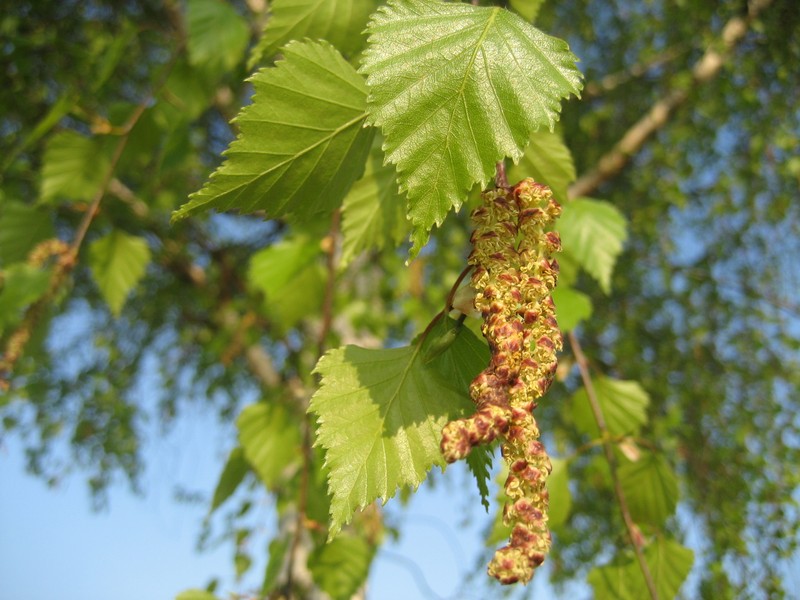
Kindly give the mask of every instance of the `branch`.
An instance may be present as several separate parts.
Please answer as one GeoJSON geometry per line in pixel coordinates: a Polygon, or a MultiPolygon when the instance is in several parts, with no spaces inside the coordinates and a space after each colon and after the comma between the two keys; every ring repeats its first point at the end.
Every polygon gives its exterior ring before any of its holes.
{"type": "Polygon", "coordinates": [[[688,47],[679,46],[669,48],[646,61],[637,63],[622,71],[606,75],[598,82],[590,82],[586,84],[582,93],[583,99],[594,98],[612,91],[621,85],[636,78],[643,76],[653,69],[665,65],[681,56],[688,51],[688,47]]]}
{"type": "Polygon", "coordinates": [[[588,362],[574,333],[570,332],[569,339],[581,376],[600,435],[605,456],[609,466],[615,493],[623,518],[629,538],[647,587],[651,600],[658,600],[658,595],[652,575],[643,553],[641,532],[633,520],[626,499],[617,471],[617,464],[612,445],[611,438],[602,409],[598,401],[591,379],[588,362]]]}
{"type": "MultiPolygon", "coordinates": [[[[572,198],[589,195],[604,182],[620,173],[632,156],[640,150],[649,137],[665,125],[672,112],[686,101],[690,97],[687,89],[677,89],[668,93],[665,97],[653,104],[649,111],[629,129],[611,150],[600,159],[594,168],[579,178],[568,190],[568,196],[572,198]]],[[[751,23],[773,0],[753,0],[749,5],[748,15],[744,17],[735,17],[728,21],[722,31],[719,43],[711,46],[692,68],[692,77],[696,87],[711,80],[718,74],[735,45],[740,42],[746,33],[751,23]]]]}

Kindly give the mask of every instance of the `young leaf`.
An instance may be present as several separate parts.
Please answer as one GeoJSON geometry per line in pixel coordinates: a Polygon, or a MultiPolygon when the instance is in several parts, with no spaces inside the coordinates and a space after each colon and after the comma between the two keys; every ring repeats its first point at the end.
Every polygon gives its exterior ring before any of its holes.
{"type": "Polygon", "coordinates": [[[538,14],[541,7],[545,0],[510,0],[509,5],[528,22],[533,22],[538,14]]]}
{"type": "Polygon", "coordinates": [[[572,500],[569,485],[568,462],[564,459],[553,458],[551,461],[553,469],[547,480],[547,487],[549,495],[549,524],[552,529],[565,523],[570,513],[572,500]]]}
{"type": "Polygon", "coordinates": [[[352,186],[342,205],[342,253],[340,264],[343,268],[362,251],[372,248],[382,249],[387,243],[399,244],[407,234],[408,224],[405,214],[406,199],[398,192],[395,170],[390,164],[384,164],[384,156],[381,136],[376,135],[363,177],[352,186]]]}
{"type": "Polygon", "coordinates": [[[372,547],[362,538],[344,534],[331,541],[316,548],[308,558],[308,567],[315,583],[334,600],[349,600],[366,580],[373,553],[372,547]]]}
{"type": "Polygon", "coordinates": [[[320,42],[294,42],[283,48],[284,60],[277,62],[275,67],[261,70],[251,78],[255,92],[253,103],[243,109],[236,119],[241,133],[225,153],[226,160],[200,191],[192,195],[189,201],[173,214],[173,221],[210,208],[221,210],[235,209],[245,213],[263,209],[270,218],[294,213],[305,217],[337,207],[352,184],[361,174],[370,147],[372,130],[363,126],[366,116],[366,88],[363,80],[331,45],[320,42]]]}
{"type": "Polygon", "coordinates": [[[96,138],[88,138],[74,131],[62,131],[50,137],[46,144],[42,168],[42,178],[40,192],[40,200],[45,203],[58,199],[66,199],[76,201],[89,201],[98,192],[109,165],[103,146],[103,140],[96,138]]]}
{"type": "Polygon", "coordinates": [[[274,0],[270,5],[270,15],[263,34],[252,54],[249,63],[251,69],[262,60],[273,56],[281,46],[293,40],[308,39],[325,39],[345,55],[353,55],[364,47],[365,40],[364,31],[370,14],[374,11],[377,5],[377,0],[274,0]]]}
{"type": "Polygon", "coordinates": [[[556,226],[561,236],[564,252],[573,256],[584,269],[598,282],[605,293],[609,295],[611,287],[611,277],[616,260],[623,248],[623,243],[627,237],[626,219],[614,206],[607,202],[585,198],[578,198],[566,204],[556,226]]]}
{"type": "Polygon", "coordinates": [[[249,39],[249,30],[246,22],[229,3],[218,0],[187,0],[187,22],[188,32],[187,47],[190,64],[208,69],[211,73],[221,74],[234,68],[240,61],[246,49],[249,39]]]}
{"type": "Polygon", "coordinates": [[[0,272],[0,335],[5,328],[14,324],[21,318],[23,309],[40,298],[49,288],[51,273],[46,269],[42,269],[23,263],[17,263],[0,272]]]}
{"type": "Polygon", "coordinates": [[[310,408],[317,416],[319,425],[317,442],[326,449],[326,465],[329,470],[329,490],[332,496],[330,538],[334,537],[344,523],[349,522],[354,511],[380,497],[384,502],[402,486],[419,486],[432,466],[445,464],[439,448],[442,427],[449,421],[473,412],[474,406],[468,395],[468,383],[487,364],[485,346],[468,328],[463,328],[455,342],[440,356],[426,365],[422,359],[429,339],[441,334],[445,328],[454,326],[442,319],[431,331],[424,342],[401,348],[377,350],[348,346],[329,351],[319,361],[316,370],[322,377],[321,386],[312,398],[310,408]]]}
{"type": "Polygon", "coordinates": [[[408,191],[411,218],[416,229],[412,237],[415,244],[412,255],[418,252],[433,224],[440,225],[451,208],[458,208],[475,182],[487,183],[493,176],[496,162],[509,155],[517,162],[532,131],[544,126],[552,128],[560,112],[560,99],[579,92],[581,77],[566,43],[541,32],[511,12],[497,7],[480,7],[434,0],[391,0],[374,14],[367,31],[370,35],[361,70],[368,76],[370,123],[382,127],[388,160],[397,165],[401,191],[408,191]]]}
{"type": "MultiPolygon", "coordinates": [[[[666,599],[676,598],[691,569],[694,558],[693,551],[670,539],[659,537],[645,549],[644,555],[654,581],[658,597],[666,599]]],[[[608,565],[592,569],[586,579],[593,586],[595,600],[638,600],[650,596],[638,562],[632,557],[620,558],[608,565]]]]}
{"type": "Polygon", "coordinates": [[[236,421],[239,432],[239,440],[247,460],[267,488],[274,489],[288,472],[296,469],[301,457],[299,427],[284,407],[276,403],[259,402],[246,406],[236,421]]]}
{"type": "Polygon", "coordinates": [[[667,518],[673,514],[676,508],[678,499],[678,485],[676,477],[672,469],[664,457],[653,452],[645,452],[637,461],[623,463],[618,470],[621,484],[627,500],[632,518],[638,523],[647,523],[657,527],[662,527],[667,518]]]}
{"type": "Polygon", "coordinates": [[[230,453],[216,487],[210,508],[210,512],[214,511],[234,493],[250,469],[242,448],[237,446],[230,453]]]}
{"type": "Polygon", "coordinates": [[[128,295],[142,278],[151,259],[150,249],[145,239],[115,229],[110,233],[94,241],[89,247],[88,263],[94,280],[114,315],[118,317],[128,295]]]}
{"type": "Polygon", "coordinates": [[[212,593],[205,590],[194,589],[190,589],[180,593],[176,596],[175,600],[219,600],[219,598],[212,593]]]}
{"type": "MultiPolygon", "coordinates": [[[[592,383],[608,429],[611,435],[624,435],[638,432],[639,428],[648,421],[646,411],[649,404],[649,397],[647,393],[636,381],[625,381],[604,377],[595,377],[592,383]]],[[[580,388],[572,397],[572,414],[576,425],[580,430],[594,438],[598,438],[599,432],[589,402],[585,388],[580,388]]]]}
{"type": "Polygon", "coordinates": [[[292,328],[306,315],[315,313],[322,304],[324,282],[322,268],[318,261],[321,255],[320,243],[304,236],[289,238],[256,253],[251,259],[247,277],[250,286],[261,291],[265,297],[265,309],[279,328],[284,331],[292,328]]]}
{"type": "Polygon", "coordinates": [[[567,194],[568,186],[576,179],[576,172],[572,156],[559,133],[544,130],[533,133],[523,156],[518,164],[511,166],[508,172],[508,178],[511,183],[531,176],[537,181],[545,184],[551,188],[557,201],[563,205],[567,204],[568,198],[567,194]]]}
{"type": "Polygon", "coordinates": [[[560,285],[553,290],[552,296],[556,307],[556,315],[560,329],[565,333],[573,330],[582,321],[590,317],[593,309],[591,299],[586,295],[570,287],[560,285]]]}
{"type": "Polygon", "coordinates": [[[54,236],[54,230],[51,214],[36,207],[0,198],[0,266],[25,260],[32,249],[40,242],[54,236]]]}

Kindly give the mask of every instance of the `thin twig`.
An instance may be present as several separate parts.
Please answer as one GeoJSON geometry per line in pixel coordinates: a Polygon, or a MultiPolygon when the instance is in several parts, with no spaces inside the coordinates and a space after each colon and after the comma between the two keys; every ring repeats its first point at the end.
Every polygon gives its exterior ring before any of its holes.
{"type": "Polygon", "coordinates": [[[505,161],[501,160],[496,163],[496,167],[495,184],[497,188],[507,188],[509,184],[508,183],[505,161]]]}
{"type": "Polygon", "coordinates": [[[646,584],[651,600],[658,600],[658,593],[651,573],[642,549],[641,533],[631,516],[629,508],[617,471],[617,464],[609,432],[602,409],[598,401],[592,382],[588,362],[575,333],[569,332],[569,339],[581,376],[600,435],[604,452],[612,478],[615,493],[623,518],[631,544],[634,550],[638,563],[646,584]]]}
{"type": "MultiPolygon", "coordinates": [[[[619,174],[628,162],[643,146],[652,135],[666,124],[671,114],[689,98],[689,89],[675,89],[653,104],[646,114],[630,128],[608,153],[601,157],[596,165],[571,185],[568,191],[568,197],[574,198],[591,194],[603,183],[619,174]]],[[[749,11],[746,17],[737,16],[729,20],[723,28],[718,44],[713,44],[691,69],[694,85],[701,85],[713,79],[720,71],[735,45],[742,40],[750,24],[762,10],[768,6],[772,0],[755,0],[749,4],[749,11]]]]}

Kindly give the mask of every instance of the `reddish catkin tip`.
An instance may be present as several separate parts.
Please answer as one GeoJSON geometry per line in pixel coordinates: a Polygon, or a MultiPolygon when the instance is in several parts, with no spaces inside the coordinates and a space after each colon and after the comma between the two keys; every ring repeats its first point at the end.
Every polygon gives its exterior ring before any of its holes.
{"type": "Polygon", "coordinates": [[[549,551],[551,540],[547,522],[549,496],[545,484],[552,469],[549,457],[539,438],[539,429],[531,411],[552,382],[562,341],[551,296],[558,276],[558,264],[551,255],[561,249],[560,235],[548,229],[562,211],[548,187],[527,178],[512,187],[485,191],[482,196],[484,203],[471,214],[475,227],[470,239],[473,247],[468,260],[473,269],[471,284],[475,291],[474,305],[484,318],[482,330],[492,353],[490,364],[470,385],[470,395],[478,408],[471,417],[451,422],[442,430],[441,451],[448,463],[465,457],[474,446],[501,439],[502,455],[510,468],[504,488],[510,502],[504,507],[504,521],[512,530],[508,545],[498,550],[488,567],[489,574],[504,584],[529,581],[549,551]]]}

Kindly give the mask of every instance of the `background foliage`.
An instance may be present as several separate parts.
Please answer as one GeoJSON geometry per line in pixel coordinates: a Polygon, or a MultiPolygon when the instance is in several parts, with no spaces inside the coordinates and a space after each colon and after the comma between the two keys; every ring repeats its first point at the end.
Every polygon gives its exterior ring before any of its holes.
{"type": "MultiPolygon", "coordinates": [[[[262,592],[321,589],[336,599],[357,594],[386,533],[375,498],[394,495],[396,485],[417,485],[440,459],[435,448],[436,426],[470,408],[462,390],[486,356],[472,318],[450,348],[432,359],[420,337],[464,267],[475,192],[493,177],[494,162],[508,155],[510,181],[531,175],[550,184],[565,209],[558,226],[565,245],[557,303],[561,327],[575,335],[564,351],[558,380],[536,411],[548,447],[559,460],[551,484],[555,514],[552,581],[589,580],[596,597],[645,597],[646,589],[614,487],[621,486],[659,597],[674,597],[692,567],[696,575],[681,589],[684,597],[779,597],[786,594],[781,571],[796,552],[800,306],[798,183],[800,16],[792,0],[750,2],[481,2],[483,13],[464,3],[390,2],[361,36],[381,2],[361,0],[74,2],[15,2],[0,11],[4,85],[0,91],[0,309],[2,434],[24,442],[30,471],[50,481],[85,476],[99,504],[107,487],[127,480],[135,489],[142,467],[140,433],[146,418],[174,422],[189,403],[201,403],[238,428],[216,490],[208,490],[211,529],[229,529],[238,549],[249,535],[245,513],[265,493],[276,498],[278,533],[271,543],[262,592]],[[344,382],[384,373],[374,366],[385,359],[386,378],[397,377],[399,405],[348,434],[350,456],[372,438],[389,452],[406,446],[386,432],[402,431],[412,454],[366,466],[363,494],[331,455],[339,430],[306,415],[309,400],[315,417],[370,406],[374,384],[341,388],[344,382]],[[518,74],[492,44],[517,34],[523,20],[489,8],[505,4],[553,38],[537,33],[518,74]],[[550,69],[536,61],[566,51],[565,39],[584,76],[582,99],[566,55],[550,69]],[[409,73],[441,76],[408,97],[398,96],[409,73]],[[539,105],[527,104],[539,89],[523,87],[531,73],[554,85],[539,105]],[[607,424],[599,429],[589,401],[586,372],[607,424]],[[478,48],[488,68],[474,72],[462,57],[478,48]],[[417,26],[428,30],[434,49],[413,46],[417,26]],[[208,207],[254,210],[249,216],[203,212],[208,207]],[[141,398],[141,381],[155,377],[154,398],[141,398]],[[493,74],[497,104],[488,96],[481,73],[493,74]],[[569,96],[555,133],[549,132],[559,101],[569,96]],[[390,478],[382,488],[369,479],[382,465],[390,478]],[[244,407],[240,399],[255,390],[263,400],[244,407]],[[440,137],[447,109],[455,129],[440,137]],[[701,542],[688,549],[683,541],[690,529],[701,542]],[[296,557],[301,545],[311,552],[304,566],[296,557]],[[410,107],[407,120],[398,112],[397,97],[410,107]],[[414,120],[431,115],[431,130],[414,120]],[[430,392],[430,405],[413,401],[430,392]]],[[[486,455],[471,463],[482,495],[496,512],[486,455]]],[[[505,536],[498,523],[487,536],[493,545],[505,536]]],[[[247,570],[248,558],[237,550],[236,573],[247,570]]],[[[442,319],[430,340],[456,326],[442,319]]]]}

